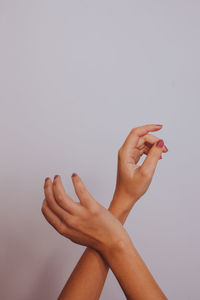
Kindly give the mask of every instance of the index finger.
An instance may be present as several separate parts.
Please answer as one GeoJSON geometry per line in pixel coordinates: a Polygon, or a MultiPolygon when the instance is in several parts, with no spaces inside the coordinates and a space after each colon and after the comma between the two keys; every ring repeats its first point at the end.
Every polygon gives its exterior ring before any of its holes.
{"type": "Polygon", "coordinates": [[[164,125],[152,124],[147,124],[149,125],[144,125],[139,127],[133,128],[127,137],[123,145],[125,147],[129,147],[133,148],[137,145],[139,138],[149,133],[150,132],[152,132],[160,130],[163,126],[164,125]]]}
{"type": "Polygon", "coordinates": [[[55,202],[63,209],[66,211],[67,211],[72,214],[79,209],[79,205],[66,193],[63,185],[62,182],[60,175],[56,175],[54,178],[54,180],[52,186],[52,191],[55,198],[55,202]]]}

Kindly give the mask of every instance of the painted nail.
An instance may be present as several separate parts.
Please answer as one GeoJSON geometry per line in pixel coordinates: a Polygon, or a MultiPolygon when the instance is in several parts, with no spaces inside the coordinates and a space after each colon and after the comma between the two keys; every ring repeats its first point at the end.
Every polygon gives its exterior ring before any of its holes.
{"type": "Polygon", "coordinates": [[[59,175],[55,175],[54,178],[54,180],[59,177],[59,175]]]}
{"type": "Polygon", "coordinates": [[[158,140],[156,144],[156,146],[162,148],[164,144],[164,141],[162,140],[158,140]]]}
{"type": "Polygon", "coordinates": [[[166,151],[168,151],[168,149],[165,144],[164,148],[165,146],[166,151]]]}
{"type": "Polygon", "coordinates": [[[159,127],[164,125],[160,124],[154,124],[155,126],[159,126],[159,127]]]}
{"type": "Polygon", "coordinates": [[[45,183],[48,181],[49,177],[48,177],[46,178],[45,179],[45,183]]]}
{"type": "Polygon", "coordinates": [[[73,173],[72,176],[73,177],[77,176],[77,174],[75,173],[73,173]]]}

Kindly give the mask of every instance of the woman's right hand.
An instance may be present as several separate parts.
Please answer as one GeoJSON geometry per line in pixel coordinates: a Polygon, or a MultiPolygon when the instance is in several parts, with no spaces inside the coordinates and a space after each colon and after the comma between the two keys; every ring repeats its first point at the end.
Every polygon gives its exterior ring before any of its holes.
{"type": "Polygon", "coordinates": [[[158,162],[161,157],[162,153],[168,151],[167,147],[164,145],[164,141],[153,135],[148,133],[162,129],[162,125],[158,125],[150,124],[151,125],[146,125],[135,128],[132,129],[125,141],[118,151],[118,164],[116,185],[114,195],[109,210],[116,216],[126,216],[121,218],[123,222],[124,221],[130,210],[135,203],[147,190],[150,184],[158,162]],[[142,165],[137,164],[143,154],[147,155],[142,165]]]}

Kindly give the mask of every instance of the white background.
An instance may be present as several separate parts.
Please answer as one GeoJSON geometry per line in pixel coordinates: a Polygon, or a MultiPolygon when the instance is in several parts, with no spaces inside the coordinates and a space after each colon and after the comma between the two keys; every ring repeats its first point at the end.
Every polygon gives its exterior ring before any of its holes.
{"type": "MultiPolygon", "coordinates": [[[[1,0],[0,5],[0,75],[1,169],[0,248],[0,298],[6,300],[55,300],[84,249],[61,236],[46,221],[41,212],[41,205],[44,197],[43,186],[45,177],[60,174],[67,191],[71,196],[75,197],[70,177],[73,171],[81,176],[89,190],[100,203],[108,207],[114,190],[118,149],[132,128],[149,123],[163,124],[163,129],[156,135],[164,139],[169,151],[159,163],[156,173],[148,191],[135,206],[125,225],[136,247],[167,297],[172,300],[198,300],[200,269],[199,213],[200,209],[199,196],[199,143],[200,54],[200,1],[129,1],[109,0],[93,1],[1,0]]],[[[114,276],[110,272],[100,299],[121,300],[124,296],[114,276]]]]}

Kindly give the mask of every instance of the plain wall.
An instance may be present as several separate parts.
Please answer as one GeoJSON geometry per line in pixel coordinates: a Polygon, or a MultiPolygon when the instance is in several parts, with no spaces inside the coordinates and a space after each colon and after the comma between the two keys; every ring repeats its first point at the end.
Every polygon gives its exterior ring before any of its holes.
{"type": "MultiPolygon", "coordinates": [[[[51,300],[56,299],[84,249],[61,236],[46,221],[41,212],[41,205],[44,198],[43,185],[45,177],[60,174],[67,191],[71,196],[75,197],[70,176],[76,171],[82,178],[89,190],[100,203],[108,207],[114,191],[117,161],[117,151],[132,128],[150,123],[163,124],[163,129],[156,135],[164,139],[169,151],[160,162],[149,190],[136,204],[125,225],[137,249],[169,300],[199,300],[200,261],[199,218],[200,205],[199,192],[199,143],[200,54],[200,1],[132,1],[104,0],[98,1],[8,0],[0,0],[0,93],[1,153],[0,157],[1,183],[0,234],[1,238],[0,255],[0,298],[6,300],[51,300]]],[[[121,300],[124,296],[111,270],[100,299],[121,300]]]]}

